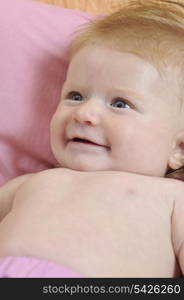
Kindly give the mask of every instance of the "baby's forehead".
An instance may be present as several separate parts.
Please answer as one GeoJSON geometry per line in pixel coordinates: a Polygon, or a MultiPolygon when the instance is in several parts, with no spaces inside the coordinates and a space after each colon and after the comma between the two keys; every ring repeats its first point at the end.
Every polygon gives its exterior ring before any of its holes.
{"type": "MultiPolygon", "coordinates": [[[[142,47],[142,45],[137,43],[136,39],[124,40],[122,38],[121,42],[115,44],[114,42],[110,41],[105,41],[102,45],[101,41],[88,42],[85,46],[83,46],[77,50],[71,58],[70,63],[73,67],[73,62],[77,60],[81,62],[81,67],[83,67],[85,62],[85,68],[94,66],[98,63],[100,65],[107,64],[113,68],[112,60],[113,62],[114,58],[122,68],[125,61],[122,58],[122,54],[127,56],[131,56],[131,61],[129,58],[129,62],[131,62],[131,69],[133,72],[135,67],[139,64],[140,65],[148,66],[154,70],[155,74],[162,75],[163,77],[163,68],[165,71],[165,61],[155,50],[153,54],[153,47],[151,48],[148,44],[146,47],[142,47]],[[105,59],[109,56],[109,61],[105,59]],[[150,47],[152,50],[151,52],[150,47]]],[[[166,74],[164,72],[164,77],[166,74]]]]}
{"type": "Polygon", "coordinates": [[[105,68],[107,67],[112,69],[114,71],[117,69],[123,69],[128,67],[128,70],[133,72],[139,68],[150,69],[155,76],[159,76],[159,72],[155,65],[148,60],[146,56],[140,54],[140,52],[131,49],[126,47],[124,49],[114,48],[106,46],[96,45],[88,45],[82,48],[77,52],[75,54],[70,61],[70,65],[69,72],[72,67],[73,71],[76,67],[79,71],[79,69],[88,68],[92,69],[104,67],[105,68]]]}
{"type": "Polygon", "coordinates": [[[89,45],[79,50],[74,56],[71,61],[68,72],[68,76],[71,80],[72,77],[77,81],[85,82],[91,78],[96,77],[101,78],[105,81],[112,80],[111,84],[121,85],[122,84],[126,84],[134,79],[136,87],[140,80],[144,79],[146,85],[150,80],[154,84],[161,82],[160,74],[157,68],[147,60],[143,57],[136,53],[132,51],[123,50],[115,49],[110,47],[98,45],[89,45]]]}

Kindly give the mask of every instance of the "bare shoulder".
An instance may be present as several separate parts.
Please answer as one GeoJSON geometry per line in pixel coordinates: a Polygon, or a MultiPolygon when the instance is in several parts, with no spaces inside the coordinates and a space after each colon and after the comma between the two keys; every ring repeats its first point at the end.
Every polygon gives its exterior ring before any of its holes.
{"type": "Polygon", "coordinates": [[[173,194],[174,194],[176,198],[180,195],[181,192],[181,195],[184,191],[184,182],[180,180],[176,179],[168,178],[164,178],[161,180],[163,180],[165,185],[168,186],[169,191],[173,192],[173,194]]]}
{"type": "Polygon", "coordinates": [[[179,257],[179,253],[184,240],[184,183],[183,181],[175,180],[173,179],[171,187],[172,187],[172,190],[171,190],[173,198],[173,210],[171,223],[172,227],[172,237],[174,249],[177,257],[179,257]]]}
{"type": "Polygon", "coordinates": [[[176,208],[178,209],[180,205],[184,206],[184,200],[183,202],[184,194],[184,182],[180,180],[176,179],[166,178],[162,178],[162,185],[165,191],[165,195],[169,202],[172,208],[172,212],[173,214],[175,210],[176,212],[176,208]]]}
{"type": "Polygon", "coordinates": [[[174,251],[179,262],[180,267],[182,271],[182,274],[184,274],[184,182],[182,181],[178,181],[177,185],[175,185],[175,191],[174,196],[175,196],[174,200],[174,204],[172,216],[171,225],[172,235],[172,239],[174,251]]]}
{"type": "Polygon", "coordinates": [[[172,196],[174,201],[174,205],[176,206],[180,205],[184,205],[184,182],[180,180],[174,179],[166,179],[166,181],[168,184],[168,189],[172,196]]]}
{"type": "Polygon", "coordinates": [[[68,187],[73,185],[74,181],[73,176],[73,172],[70,172],[70,170],[62,168],[57,168],[55,169],[50,169],[46,170],[36,173],[23,183],[17,191],[14,200],[12,209],[16,209],[21,207],[25,209],[31,209],[31,207],[37,207],[43,204],[49,203],[61,198],[62,193],[64,193],[68,187]]]}
{"type": "Polygon", "coordinates": [[[27,180],[21,187],[22,190],[26,189],[28,190],[30,189],[31,191],[34,187],[34,190],[39,189],[45,187],[51,187],[52,185],[56,185],[60,184],[65,180],[69,180],[67,179],[72,178],[73,172],[71,172],[71,170],[64,168],[56,168],[52,169],[49,169],[36,173],[27,180]]]}
{"type": "Polygon", "coordinates": [[[29,173],[29,174],[22,175],[14,178],[7,182],[2,186],[0,188],[0,221],[11,211],[15,196],[17,191],[20,187],[23,184],[33,176],[34,176],[33,173],[29,173]]]}

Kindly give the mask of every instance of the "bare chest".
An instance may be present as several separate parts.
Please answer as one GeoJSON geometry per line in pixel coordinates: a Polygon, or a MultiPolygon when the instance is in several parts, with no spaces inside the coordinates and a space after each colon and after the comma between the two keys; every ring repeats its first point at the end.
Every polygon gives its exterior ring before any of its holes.
{"type": "Polygon", "coordinates": [[[148,182],[139,182],[110,177],[97,177],[74,178],[61,185],[56,180],[54,185],[44,181],[43,185],[38,194],[34,194],[31,201],[25,205],[25,201],[20,201],[19,209],[14,209],[12,216],[16,223],[16,230],[11,218],[9,230],[19,242],[19,247],[24,255],[33,255],[48,258],[63,263],[88,276],[97,277],[174,277],[178,270],[171,240],[171,224],[172,202],[168,200],[162,189],[148,182]]]}

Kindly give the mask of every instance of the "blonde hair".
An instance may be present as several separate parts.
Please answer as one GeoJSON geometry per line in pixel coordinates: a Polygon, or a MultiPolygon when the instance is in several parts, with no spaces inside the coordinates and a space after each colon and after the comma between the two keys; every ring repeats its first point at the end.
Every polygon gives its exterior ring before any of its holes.
{"type": "Polygon", "coordinates": [[[123,3],[121,9],[109,15],[93,20],[76,32],[75,37],[71,46],[71,57],[80,49],[88,45],[104,45],[112,48],[133,53],[147,60],[155,66],[162,76],[169,73],[169,67],[172,74],[176,73],[177,84],[183,91],[184,49],[184,0],[175,1],[165,0],[129,0],[123,3]]]}
{"type": "Polygon", "coordinates": [[[147,51],[155,53],[156,48],[162,59],[167,54],[173,54],[172,48],[176,49],[176,45],[180,45],[182,52],[184,48],[184,1],[158,0],[129,0],[124,3],[121,9],[116,12],[106,16],[106,17],[93,20],[87,24],[77,32],[72,44],[71,51],[72,55],[81,48],[89,44],[101,44],[110,46],[114,48],[123,49],[128,48],[133,51],[132,44],[139,55],[147,51]]]}

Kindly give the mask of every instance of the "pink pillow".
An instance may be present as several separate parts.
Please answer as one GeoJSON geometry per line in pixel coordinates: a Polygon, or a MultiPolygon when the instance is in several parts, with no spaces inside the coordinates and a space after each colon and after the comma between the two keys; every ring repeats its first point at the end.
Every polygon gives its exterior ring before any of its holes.
{"type": "Polygon", "coordinates": [[[72,34],[79,26],[92,19],[93,17],[86,13],[81,11],[65,9],[58,6],[53,6],[31,1],[19,0],[6,0],[0,2],[0,102],[0,185],[1,185],[12,178],[22,174],[40,171],[49,168],[56,163],[50,149],[49,130],[49,125],[51,117],[59,101],[63,81],[65,77],[68,60],[67,51],[70,42],[72,38],[72,34]]]}

